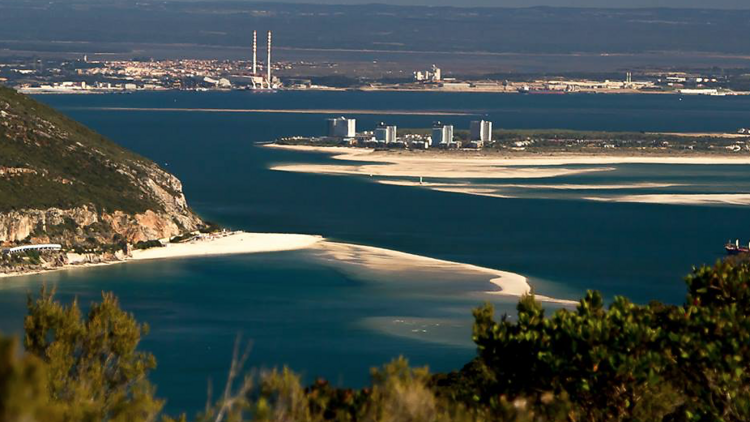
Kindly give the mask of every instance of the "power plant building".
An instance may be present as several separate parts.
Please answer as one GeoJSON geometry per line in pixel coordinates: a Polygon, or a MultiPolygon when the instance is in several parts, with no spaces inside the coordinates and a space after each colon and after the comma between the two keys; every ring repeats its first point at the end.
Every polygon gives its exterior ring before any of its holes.
{"type": "Polygon", "coordinates": [[[396,142],[397,136],[397,126],[389,126],[382,123],[375,129],[375,137],[378,142],[383,142],[387,144],[396,142]]]}
{"type": "Polygon", "coordinates": [[[328,136],[332,137],[341,138],[354,138],[356,135],[356,119],[348,119],[344,117],[340,117],[338,118],[328,119],[328,136]]]}
{"type": "Polygon", "coordinates": [[[432,133],[432,147],[446,147],[453,142],[453,129],[454,129],[452,125],[445,125],[439,122],[433,126],[432,133]]]}
{"type": "Polygon", "coordinates": [[[272,89],[275,87],[272,72],[272,63],[271,59],[272,47],[272,31],[267,31],[267,58],[265,64],[265,70],[264,74],[259,71],[258,54],[258,40],[257,31],[253,31],[252,72],[251,80],[254,89],[262,89],[265,87],[268,89],[272,89]]]}
{"type": "Polygon", "coordinates": [[[492,122],[488,121],[480,120],[482,121],[472,121],[470,125],[470,131],[471,141],[480,141],[487,144],[492,142],[492,122]]]}

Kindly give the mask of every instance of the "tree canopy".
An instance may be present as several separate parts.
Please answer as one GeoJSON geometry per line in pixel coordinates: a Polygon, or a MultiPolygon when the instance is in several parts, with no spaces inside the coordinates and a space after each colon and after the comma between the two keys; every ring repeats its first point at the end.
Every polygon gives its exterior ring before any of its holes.
{"type": "MultiPolygon", "coordinates": [[[[599,422],[640,421],[690,422],[709,421],[737,422],[750,421],[750,266],[747,262],[721,262],[714,266],[697,268],[686,278],[687,294],[681,306],[658,303],[636,304],[617,296],[607,306],[599,292],[588,292],[575,309],[561,309],[548,316],[531,294],[519,300],[516,316],[497,316],[489,303],[474,310],[473,339],[477,346],[477,356],[459,371],[446,374],[431,374],[427,368],[411,368],[403,357],[372,371],[372,386],[360,390],[335,388],[322,379],[305,388],[300,377],[287,368],[241,377],[247,354],[240,357],[237,348],[224,394],[194,419],[198,421],[390,422],[403,421],[599,422]]],[[[138,350],[139,340],[149,329],[122,310],[113,294],[103,294],[101,303],[93,304],[84,317],[76,301],[66,307],[54,300],[53,294],[43,290],[38,298],[29,297],[23,355],[17,352],[18,341],[0,338],[0,421],[152,421],[187,421],[185,414],[176,420],[160,414],[164,401],[154,398],[154,388],[148,381],[148,372],[156,367],[154,356],[138,350]]]]}

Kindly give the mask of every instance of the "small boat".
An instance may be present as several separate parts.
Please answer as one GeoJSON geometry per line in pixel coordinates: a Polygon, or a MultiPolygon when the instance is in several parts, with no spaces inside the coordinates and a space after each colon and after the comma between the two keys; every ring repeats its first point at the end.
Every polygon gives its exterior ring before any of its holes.
{"type": "Polygon", "coordinates": [[[744,254],[750,253],[750,244],[746,247],[740,245],[739,240],[736,240],[733,244],[730,239],[725,246],[726,253],[729,255],[733,255],[744,254]]]}

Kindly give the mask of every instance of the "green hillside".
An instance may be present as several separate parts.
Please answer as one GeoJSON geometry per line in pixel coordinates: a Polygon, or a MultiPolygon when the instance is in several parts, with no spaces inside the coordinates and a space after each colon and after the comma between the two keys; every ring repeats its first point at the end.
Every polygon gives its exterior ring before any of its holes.
{"type": "Polygon", "coordinates": [[[47,106],[7,88],[0,87],[0,212],[24,209],[44,209],[53,207],[67,209],[88,204],[93,205],[100,211],[120,210],[129,213],[135,213],[147,210],[160,210],[161,206],[135,183],[140,176],[145,176],[147,169],[155,167],[154,163],[122,148],[100,135],[47,106]]]}

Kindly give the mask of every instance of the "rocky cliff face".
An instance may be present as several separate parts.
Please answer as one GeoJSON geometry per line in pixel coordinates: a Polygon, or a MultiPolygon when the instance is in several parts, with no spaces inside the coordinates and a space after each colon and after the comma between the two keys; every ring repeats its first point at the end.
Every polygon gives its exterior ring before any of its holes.
{"type": "Polygon", "coordinates": [[[204,224],[189,208],[179,180],[150,161],[124,149],[51,109],[11,90],[0,87],[0,245],[10,246],[20,243],[55,242],[68,247],[111,252],[114,247],[151,240],[167,238],[198,229],[204,224]]]}
{"type": "Polygon", "coordinates": [[[204,223],[189,208],[182,192],[181,183],[173,176],[159,170],[155,172],[162,181],[168,181],[169,192],[154,177],[141,180],[145,195],[153,195],[163,208],[159,210],[147,210],[141,213],[129,214],[122,211],[102,212],[92,205],[87,205],[66,209],[55,208],[41,209],[25,209],[0,213],[0,244],[13,244],[26,241],[33,243],[55,242],[70,247],[82,244],[93,238],[100,244],[108,244],[123,240],[132,244],[150,240],[168,238],[198,229],[204,223]]]}

